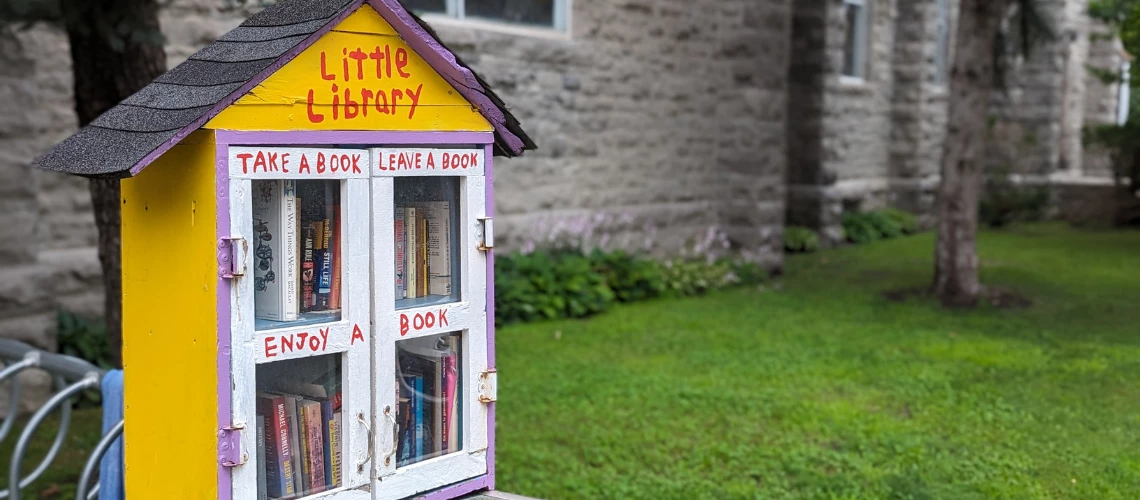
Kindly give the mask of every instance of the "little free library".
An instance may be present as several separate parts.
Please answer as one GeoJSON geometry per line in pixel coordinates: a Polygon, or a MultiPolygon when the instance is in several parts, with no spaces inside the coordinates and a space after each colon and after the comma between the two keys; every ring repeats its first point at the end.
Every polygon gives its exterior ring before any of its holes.
{"type": "Polygon", "coordinates": [[[98,118],[37,161],[39,167],[83,176],[121,178],[125,485],[127,498],[395,500],[414,497],[444,500],[495,487],[495,377],[492,158],[516,156],[535,146],[490,87],[441,43],[431,29],[395,0],[285,0],[265,9],[98,118]]]}

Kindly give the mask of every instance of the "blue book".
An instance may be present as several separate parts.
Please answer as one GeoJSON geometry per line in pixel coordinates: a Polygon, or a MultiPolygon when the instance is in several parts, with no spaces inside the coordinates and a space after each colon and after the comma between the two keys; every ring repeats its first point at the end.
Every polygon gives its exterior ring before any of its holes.
{"type": "Polygon", "coordinates": [[[414,414],[414,421],[413,426],[415,434],[414,440],[415,444],[415,452],[414,457],[419,458],[425,454],[427,448],[424,442],[423,423],[424,425],[423,410],[424,403],[423,394],[424,376],[415,375],[414,414]]]}
{"type": "Polygon", "coordinates": [[[329,424],[333,418],[333,404],[332,400],[325,400],[321,402],[323,436],[324,450],[325,476],[325,486],[333,487],[333,463],[332,458],[333,452],[331,444],[330,428],[329,424]]]}

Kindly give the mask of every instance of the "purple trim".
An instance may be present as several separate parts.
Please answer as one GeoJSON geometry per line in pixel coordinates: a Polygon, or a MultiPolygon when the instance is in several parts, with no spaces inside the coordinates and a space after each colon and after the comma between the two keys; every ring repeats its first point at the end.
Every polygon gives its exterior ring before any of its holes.
{"type": "Polygon", "coordinates": [[[318,144],[322,145],[341,144],[493,144],[495,134],[488,132],[408,132],[352,131],[245,131],[217,130],[216,135],[219,144],[234,145],[243,144],[247,145],[268,144],[318,144]]]}
{"type": "Polygon", "coordinates": [[[452,52],[445,47],[415,20],[397,0],[368,0],[368,4],[384,17],[407,43],[438,72],[445,76],[458,82],[460,86],[480,92],[485,91],[471,71],[459,64],[452,52]]]}
{"type": "Polygon", "coordinates": [[[451,51],[445,47],[422,26],[411,17],[398,0],[367,0],[368,4],[390,23],[404,41],[436,71],[442,75],[465,98],[477,106],[480,111],[492,124],[514,154],[521,154],[524,146],[523,141],[506,127],[505,111],[494,103],[485,94],[486,90],[481,86],[472,71],[460,65],[451,51]]]}
{"type": "MultiPolygon", "coordinates": [[[[219,271],[217,282],[217,378],[218,404],[217,422],[219,430],[229,427],[232,421],[231,348],[231,281],[227,279],[219,271]]],[[[215,190],[217,194],[216,203],[216,231],[219,248],[219,265],[227,265],[231,254],[221,246],[222,239],[231,236],[228,152],[228,145],[218,143],[216,139],[216,161],[215,190]]],[[[232,500],[232,469],[218,464],[218,499],[223,500],[232,500]]],[[[229,433],[235,435],[239,433],[229,433]]]]}
{"type": "MultiPolygon", "coordinates": [[[[495,322],[494,249],[487,251],[487,279],[486,283],[487,299],[486,307],[487,313],[487,353],[488,367],[492,369],[496,368],[495,341],[495,322]]],[[[495,489],[495,428],[496,402],[488,403],[488,425],[487,472],[488,489],[495,489]]],[[[485,213],[487,217],[494,217],[494,206],[493,145],[487,144],[486,148],[485,183],[485,213]]]]}
{"type": "Polygon", "coordinates": [[[277,71],[351,15],[366,2],[391,24],[408,44],[467,99],[473,103],[488,120],[514,154],[521,154],[524,146],[523,141],[505,126],[505,110],[497,106],[484,94],[485,90],[469,69],[458,64],[453,53],[445,47],[413,19],[397,0],[355,0],[320,29],[281,56],[270,65],[215,105],[201,117],[181,129],[170,139],[158,146],[130,168],[130,175],[135,176],[154,161],[252,89],[277,71]]]}
{"type": "Polygon", "coordinates": [[[447,500],[454,499],[473,492],[492,489],[493,483],[489,475],[483,475],[467,481],[444,487],[440,489],[418,496],[412,497],[418,500],[447,500]]]}

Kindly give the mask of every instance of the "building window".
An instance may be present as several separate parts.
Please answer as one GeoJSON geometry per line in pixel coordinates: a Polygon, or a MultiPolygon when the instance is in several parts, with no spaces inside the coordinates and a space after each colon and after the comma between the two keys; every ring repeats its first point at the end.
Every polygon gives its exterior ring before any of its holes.
{"type": "Polygon", "coordinates": [[[868,36],[869,27],[868,22],[868,0],[844,0],[845,14],[847,29],[843,57],[842,76],[863,79],[866,75],[867,66],[868,36]]]}
{"type": "Polygon", "coordinates": [[[1118,99],[1117,122],[1118,125],[1123,125],[1127,123],[1129,118],[1129,113],[1131,105],[1130,84],[1130,80],[1131,62],[1124,62],[1121,68],[1122,79],[1119,83],[1118,99]]]}
{"type": "Polygon", "coordinates": [[[937,34],[935,60],[935,66],[936,70],[935,79],[935,83],[945,85],[949,79],[950,51],[950,19],[951,15],[950,0],[937,0],[937,34]]]}
{"type": "Polygon", "coordinates": [[[561,31],[566,31],[568,23],[570,0],[403,0],[406,5],[418,13],[442,14],[452,18],[482,20],[508,24],[546,28],[561,31]]]}

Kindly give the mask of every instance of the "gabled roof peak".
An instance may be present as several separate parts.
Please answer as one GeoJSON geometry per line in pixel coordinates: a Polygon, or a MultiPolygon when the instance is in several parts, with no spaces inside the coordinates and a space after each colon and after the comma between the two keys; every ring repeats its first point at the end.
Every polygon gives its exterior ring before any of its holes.
{"type": "Polygon", "coordinates": [[[284,0],[259,12],[113,108],[37,160],[36,165],[46,169],[87,176],[133,176],[275,72],[365,4],[371,6],[394,28],[401,38],[483,115],[494,126],[496,155],[515,156],[535,146],[516,120],[484,81],[450,51],[424,22],[412,14],[397,0],[284,0]]]}

